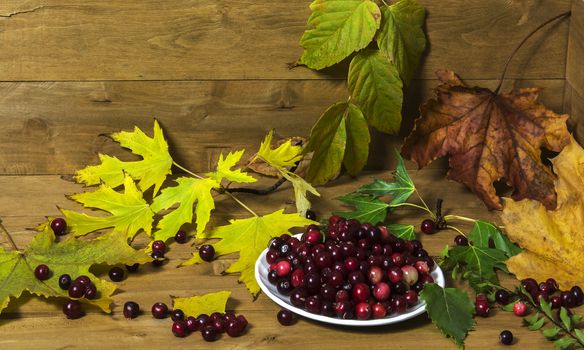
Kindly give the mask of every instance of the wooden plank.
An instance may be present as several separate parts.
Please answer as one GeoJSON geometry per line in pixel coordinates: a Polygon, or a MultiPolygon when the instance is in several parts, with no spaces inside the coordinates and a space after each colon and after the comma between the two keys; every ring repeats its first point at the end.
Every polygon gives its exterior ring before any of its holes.
{"type": "Polygon", "coordinates": [[[584,144],[584,72],[582,68],[582,59],[584,56],[584,1],[580,0],[574,0],[572,3],[572,14],[570,24],[566,73],[565,107],[571,115],[570,124],[576,139],[582,144],[584,144]]]}
{"type": "MultiPolygon", "coordinates": [[[[442,336],[424,315],[389,327],[351,328],[331,326],[301,318],[293,327],[282,327],[275,321],[279,307],[262,294],[254,303],[243,285],[237,283],[237,275],[221,276],[220,270],[234,259],[220,258],[211,263],[175,269],[178,263],[189,257],[193,248],[188,244],[182,245],[172,244],[167,255],[171,261],[158,270],[146,265],[119,284],[119,291],[114,296],[113,315],[106,315],[95,309],[88,309],[85,317],[74,321],[65,319],[60,310],[62,301],[54,299],[48,301],[27,295],[18,300],[13,300],[0,317],[0,347],[8,349],[59,349],[72,348],[99,349],[133,349],[156,348],[190,349],[204,344],[205,348],[270,349],[289,349],[291,345],[308,349],[355,349],[356,344],[367,344],[367,348],[383,348],[408,349],[416,348],[457,349],[454,344],[442,336]],[[170,333],[171,320],[155,320],[149,314],[149,308],[155,301],[170,302],[169,295],[184,296],[197,295],[219,290],[231,290],[233,294],[227,308],[246,316],[251,324],[249,330],[240,338],[231,338],[224,335],[216,343],[204,343],[197,333],[185,339],[176,338],[170,333]],[[139,303],[145,313],[133,320],[124,320],[120,307],[129,300],[139,303]]],[[[55,204],[69,208],[79,208],[75,203],[64,201],[63,194],[83,190],[81,186],[72,184],[54,176],[0,176],[0,188],[4,191],[0,201],[0,215],[19,246],[24,247],[34,234],[25,228],[34,226],[43,220],[43,215],[57,215],[55,204]]],[[[445,200],[445,209],[450,213],[488,220],[497,220],[497,213],[486,211],[478,199],[459,184],[446,181],[441,170],[424,170],[411,174],[419,190],[430,204],[439,196],[445,200]]],[[[490,349],[498,346],[498,333],[504,329],[512,330],[520,348],[547,349],[554,347],[540,335],[529,331],[522,324],[522,320],[509,313],[493,310],[490,317],[477,319],[478,324],[467,340],[467,349],[490,349]]],[[[315,201],[315,208],[321,218],[342,207],[333,198],[340,194],[348,192],[369,181],[370,177],[384,177],[385,173],[369,173],[354,180],[343,178],[328,186],[319,189],[324,197],[315,201]]],[[[294,197],[289,186],[266,197],[241,196],[243,200],[261,213],[267,213],[281,207],[291,208],[290,204],[282,205],[294,197]]],[[[453,232],[441,232],[434,235],[419,235],[430,255],[438,255],[445,244],[451,244],[453,232]]],[[[214,217],[221,220],[248,215],[228,199],[220,199],[214,217]]],[[[418,225],[424,216],[413,208],[409,208],[395,220],[418,225]]],[[[96,273],[104,277],[107,270],[97,268],[96,273]]],[[[510,287],[511,280],[505,276],[503,283],[510,287]]],[[[5,243],[4,237],[0,234],[0,243],[5,243]]],[[[449,279],[448,286],[457,285],[449,279]]],[[[467,230],[469,226],[461,225],[462,229],[467,230]]]]}
{"type": "MultiPolygon", "coordinates": [[[[272,79],[302,79],[345,78],[345,68],[335,69],[319,74],[304,68],[289,70],[287,64],[296,60],[302,52],[298,42],[309,14],[309,0],[259,2],[251,1],[184,0],[161,3],[155,0],[117,0],[113,1],[81,0],[5,0],[0,5],[0,38],[3,49],[0,53],[0,81],[119,80],[272,79]]],[[[497,79],[506,58],[527,33],[545,20],[570,8],[570,0],[541,1],[469,0],[462,3],[457,0],[421,0],[428,11],[427,26],[429,49],[419,76],[432,79],[437,69],[451,68],[467,79],[497,79]]],[[[546,28],[532,38],[517,55],[510,68],[508,77],[526,79],[562,79],[565,75],[565,65],[568,25],[566,21],[546,28]]]]}
{"type": "Polygon", "coordinates": [[[580,142],[580,144],[584,144],[584,95],[580,95],[577,89],[573,88],[569,82],[566,82],[565,99],[565,107],[566,113],[570,113],[570,118],[568,122],[570,128],[576,140],[580,142]]]}
{"type": "MultiPolygon", "coordinates": [[[[207,171],[213,164],[222,150],[243,147],[254,152],[268,130],[275,128],[278,136],[308,136],[311,127],[326,107],[338,100],[346,99],[347,93],[345,81],[302,81],[208,81],[186,82],[53,82],[31,83],[0,83],[0,118],[2,125],[0,132],[0,174],[53,174],[72,173],[86,165],[97,162],[97,153],[102,152],[127,157],[127,153],[110,140],[98,135],[132,128],[136,124],[145,130],[151,130],[153,118],[157,118],[164,127],[176,160],[196,171],[207,171]]],[[[542,100],[557,111],[562,109],[564,80],[521,80],[506,82],[505,89],[515,86],[543,86],[542,100]]],[[[399,145],[399,139],[375,133],[372,146],[376,151],[368,167],[375,169],[392,167],[392,149],[399,145]]],[[[432,95],[431,90],[438,81],[417,81],[406,97],[405,119],[411,121],[416,116],[420,104],[432,95]]],[[[468,85],[496,86],[496,81],[471,81],[468,85]]]]}

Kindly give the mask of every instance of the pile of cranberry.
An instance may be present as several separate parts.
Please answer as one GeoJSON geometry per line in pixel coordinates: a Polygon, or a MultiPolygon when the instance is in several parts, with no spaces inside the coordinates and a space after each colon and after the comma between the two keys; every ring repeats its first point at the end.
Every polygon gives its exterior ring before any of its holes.
{"type": "Polygon", "coordinates": [[[322,229],[315,225],[310,225],[300,239],[286,234],[269,241],[266,259],[270,265],[267,278],[276,287],[279,293],[289,296],[292,305],[315,314],[346,319],[356,318],[360,320],[377,319],[393,314],[400,314],[418,303],[418,294],[426,283],[434,283],[430,273],[435,264],[419,240],[405,240],[392,235],[385,226],[376,226],[366,223],[361,224],[355,219],[346,220],[336,216],[330,216],[328,225],[322,229]]]}

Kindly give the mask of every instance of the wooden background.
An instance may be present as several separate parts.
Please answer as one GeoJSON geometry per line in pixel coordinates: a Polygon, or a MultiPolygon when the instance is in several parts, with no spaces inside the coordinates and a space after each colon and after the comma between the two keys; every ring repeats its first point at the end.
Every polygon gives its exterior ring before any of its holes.
{"type": "MultiPolygon", "coordinates": [[[[328,105],[346,97],[346,65],[320,73],[301,67],[291,70],[287,66],[302,54],[298,42],[309,14],[309,0],[264,1],[186,0],[159,1],[155,0],[3,0],[0,4],[0,174],[50,174],[71,173],[87,164],[97,162],[97,152],[121,153],[110,141],[97,135],[138,126],[150,130],[153,117],[160,121],[171,141],[172,153],[184,164],[195,170],[206,170],[224,148],[247,147],[254,151],[267,131],[274,127],[278,136],[308,135],[311,126],[328,105]]],[[[420,70],[408,91],[404,115],[404,135],[408,132],[422,102],[432,95],[431,89],[437,84],[434,73],[437,69],[451,68],[471,85],[496,86],[504,61],[520,40],[533,28],[552,16],[582,5],[582,0],[421,0],[428,12],[426,28],[429,44],[420,70]]],[[[577,63],[581,57],[583,30],[571,25],[571,19],[548,26],[529,41],[512,62],[506,87],[535,86],[545,88],[541,100],[556,111],[570,110],[582,114],[582,72],[577,63]]],[[[373,146],[377,151],[368,168],[385,168],[391,165],[387,160],[397,139],[375,134],[373,146]]]]}

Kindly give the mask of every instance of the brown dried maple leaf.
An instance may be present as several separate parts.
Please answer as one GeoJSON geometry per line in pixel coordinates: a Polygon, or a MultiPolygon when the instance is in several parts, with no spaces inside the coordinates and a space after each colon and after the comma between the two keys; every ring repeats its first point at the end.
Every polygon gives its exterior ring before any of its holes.
{"type": "Polygon", "coordinates": [[[486,88],[465,86],[452,71],[440,71],[436,73],[442,82],[436,89],[437,99],[430,99],[421,109],[421,117],[416,122],[414,130],[407,138],[401,152],[407,158],[414,160],[420,168],[439,157],[448,156],[450,169],[447,178],[463,183],[482,199],[489,209],[501,209],[501,202],[493,185],[495,181],[504,179],[508,185],[514,189],[512,197],[516,200],[528,198],[542,202],[548,210],[556,207],[556,194],[554,190],[554,181],[555,177],[550,168],[541,162],[541,148],[559,152],[569,143],[570,137],[566,125],[567,115],[559,115],[553,112],[537,101],[539,88],[527,88],[517,89],[505,94],[497,94],[486,88]]]}

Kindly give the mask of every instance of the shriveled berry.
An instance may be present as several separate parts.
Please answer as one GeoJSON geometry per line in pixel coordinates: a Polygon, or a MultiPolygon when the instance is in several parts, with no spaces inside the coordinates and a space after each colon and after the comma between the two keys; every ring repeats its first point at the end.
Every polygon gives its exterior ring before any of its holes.
{"type": "Polygon", "coordinates": [[[201,258],[205,261],[209,262],[212,261],[215,255],[215,250],[213,246],[212,245],[204,244],[206,245],[202,245],[199,249],[199,254],[201,258]]]}
{"type": "Polygon", "coordinates": [[[162,319],[167,317],[169,312],[168,306],[164,303],[160,302],[154,303],[151,309],[151,312],[154,318],[158,319],[162,319]]]}
{"type": "Polygon", "coordinates": [[[127,319],[131,319],[135,318],[139,315],[140,311],[140,308],[138,304],[132,301],[131,301],[124,303],[123,311],[124,317],[127,319]]]}
{"type": "Polygon", "coordinates": [[[51,222],[50,226],[56,236],[65,235],[67,228],[67,224],[64,218],[56,218],[51,221],[51,222]]]}
{"type": "Polygon", "coordinates": [[[97,295],[98,293],[96,285],[94,283],[90,283],[89,285],[85,287],[85,290],[84,295],[86,299],[92,300],[97,298],[97,295]]]}
{"type": "Polygon", "coordinates": [[[277,318],[280,324],[286,326],[293,325],[291,324],[295,323],[296,319],[295,315],[289,310],[285,309],[281,309],[277,314],[277,318]]]}

